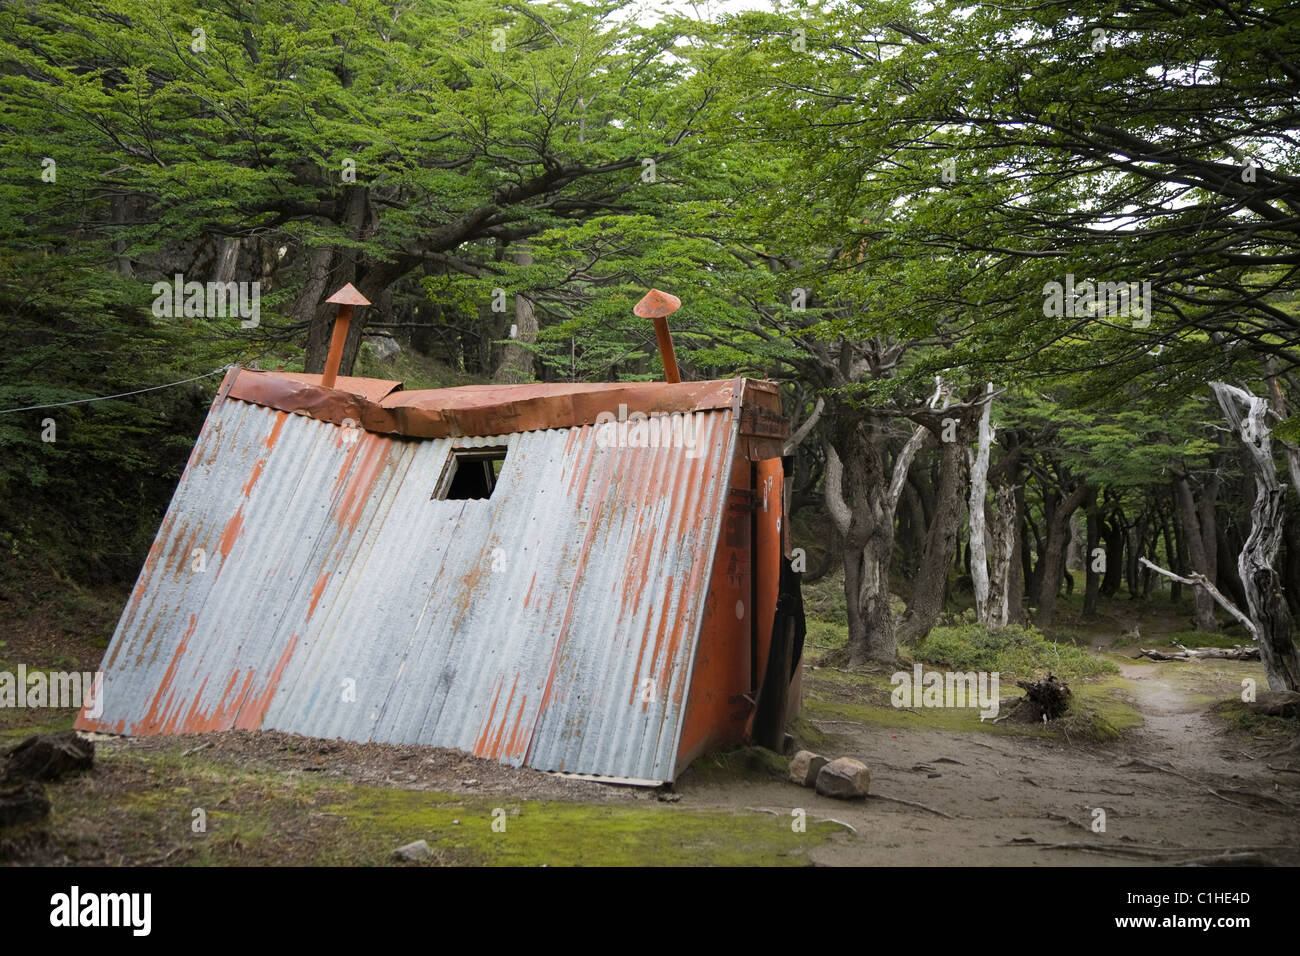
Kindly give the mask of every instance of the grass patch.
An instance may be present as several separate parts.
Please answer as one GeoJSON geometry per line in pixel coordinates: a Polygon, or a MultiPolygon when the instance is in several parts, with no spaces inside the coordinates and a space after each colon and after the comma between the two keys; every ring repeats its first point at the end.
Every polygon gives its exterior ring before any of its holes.
{"type": "Polygon", "coordinates": [[[1014,677],[1028,678],[1049,671],[1067,682],[1073,679],[1117,673],[1117,665],[1073,644],[1049,640],[1034,627],[1011,626],[993,629],[974,623],[961,623],[951,626],[935,627],[912,651],[917,660],[963,672],[972,671],[999,672],[1004,680],[1014,677]]]}
{"type": "Polygon", "coordinates": [[[833,736],[815,725],[809,720],[805,712],[801,709],[799,716],[786,730],[796,739],[796,749],[810,749],[815,751],[830,744],[833,736]]]}
{"type": "Polygon", "coordinates": [[[32,735],[72,729],[80,709],[74,708],[44,708],[37,710],[22,708],[0,708],[0,751],[32,735]],[[40,714],[40,722],[33,722],[32,718],[36,714],[40,714]]]}
{"type": "MultiPolygon", "coordinates": [[[[851,672],[825,667],[805,672],[803,715],[815,728],[818,722],[848,721],[878,727],[940,730],[954,732],[977,731],[996,733],[1041,733],[1038,728],[1011,727],[1005,722],[994,725],[991,720],[980,720],[978,707],[924,708],[899,708],[892,706],[891,695],[895,686],[889,681],[892,674],[868,671],[851,672]]],[[[1000,681],[999,696],[1001,708],[1009,707],[1024,692],[1000,681]]],[[[834,727],[817,729],[834,734],[834,727]]]]}
{"type": "Polygon", "coordinates": [[[1217,702],[1212,708],[1212,712],[1231,728],[1254,735],[1258,735],[1280,739],[1293,739],[1300,735],[1300,719],[1266,715],[1253,712],[1247,705],[1238,699],[1217,702]]]}
{"type": "Polygon", "coordinates": [[[1244,637],[1240,634],[1233,635],[1201,632],[1192,630],[1160,635],[1149,644],[1145,639],[1139,642],[1142,646],[1163,647],[1172,647],[1175,643],[1188,647],[1204,647],[1231,648],[1238,645],[1247,645],[1251,643],[1248,637],[1244,637]]]}
{"type": "Polygon", "coordinates": [[[809,617],[806,621],[806,629],[805,646],[811,645],[820,648],[840,649],[846,646],[848,634],[847,626],[809,617]]]}
{"type": "Polygon", "coordinates": [[[814,621],[837,625],[847,629],[848,621],[842,571],[826,574],[815,582],[803,584],[801,590],[805,613],[810,627],[814,621]]]}
{"type": "MultiPolygon", "coordinates": [[[[893,707],[891,696],[895,686],[890,681],[892,674],[869,671],[847,671],[826,667],[806,672],[802,721],[825,734],[835,735],[834,722],[842,721],[889,729],[908,729],[1096,739],[1101,741],[1117,739],[1124,731],[1142,724],[1141,715],[1122,693],[1128,683],[1114,674],[1071,682],[1072,701],[1071,712],[1061,720],[1045,725],[1017,722],[1014,718],[994,723],[992,719],[980,720],[978,707],[893,707]]],[[[1010,679],[999,679],[999,715],[1006,715],[1024,694],[1010,679]]]]}
{"type": "Polygon", "coordinates": [[[1101,741],[1118,740],[1124,731],[1142,726],[1144,719],[1125,693],[1129,683],[1120,677],[1110,677],[1095,681],[1071,685],[1071,711],[1059,722],[1061,731],[1071,737],[1082,736],[1101,741]]]}
{"type": "Polygon", "coordinates": [[[326,851],[316,861],[322,865],[387,863],[395,846],[425,838],[434,852],[433,863],[450,864],[528,866],[595,866],[809,865],[807,852],[840,829],[833,824],[808,821],[806,833],[793,833],[789,818],[764,814],[697,811],[661,805],[615,806],[565,802],[467,799],[450,801],[443,796],[407,791],[355,787],[354,799],[328,808],[345,818],[345,857],[326,851]]]}

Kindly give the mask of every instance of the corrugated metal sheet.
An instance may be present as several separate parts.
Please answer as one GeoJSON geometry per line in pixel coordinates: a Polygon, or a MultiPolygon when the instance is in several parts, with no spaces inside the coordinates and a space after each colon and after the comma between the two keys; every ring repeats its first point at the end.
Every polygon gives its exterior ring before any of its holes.
{"type": "Polygon", "coordinates": [[[593,425],[623,407],[654,416],[684,414],[730,408],[738,424],[745,454],[753,460],[780,458],[787,431],[778,388],[774,383],[740,379],[667,383],[534,383],[503,385],[477,385],[417,391],[393,390],[378,401],[367,397],[394,389],[397,383],[370,379],[340,379],[334,389],[319,384],[320,376],[240,369],[223,384],[223,396],[302,415],[338,425],[351,424],[377,434],[421,439],[525,432],[593,425]]]}
{"type": "Polygon", "coordinates": [[[130,734],[269,728],[319,737],[445,746],[540,769],[657,780],[674,778],[677,744],[735,446],[735,415],[730,409],[696,413],[698,458],[679,448],[600,449],[592,426],[486,437],[415,440],[387,437],[233,400],[218,401],[207,421],[105,659],[103,716],[78,727],[130,734]],[[430,498],[453,447],[504,445],[509,450],[491,500],[443,501],[430,498]]]}

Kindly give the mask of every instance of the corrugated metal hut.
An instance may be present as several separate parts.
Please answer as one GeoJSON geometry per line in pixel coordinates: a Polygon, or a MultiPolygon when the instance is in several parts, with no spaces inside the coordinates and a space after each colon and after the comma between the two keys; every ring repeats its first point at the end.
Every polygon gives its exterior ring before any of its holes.
{"type": "Polygon", "coordinates": [[[753,738],[757,721],[779,729],[798,699],[795,627],[785,627],[770,655],[783,564],[783,419],[775,386],[745,379],[681,383],[479,386],[407,392],[396,382],[342,378],[326,388],[319,376],[231,369],[222,384],[103,662],[102,716],[78,720],[79,729],[133,735],[266,728],[324,738],[453,747],[514,765],[646,782],[671,781],[701,752],[753,738]]]}

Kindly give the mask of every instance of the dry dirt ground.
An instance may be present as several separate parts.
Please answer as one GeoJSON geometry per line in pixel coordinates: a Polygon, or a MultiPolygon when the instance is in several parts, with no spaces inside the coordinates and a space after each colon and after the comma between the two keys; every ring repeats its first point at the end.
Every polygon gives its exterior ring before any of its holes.
{"type": "Polygon", "coordinates": [[[1240,675],[1263,677],[1258,665],[1219,661],[1217,666],[1199,663],[1123,664],[1124,688],[1144,723],[1109,743],[1036,737],[881,728],[842,720],[823,727],[833,735],[824,753],[856,756],[871,767],[873,799],[843,803],[775,780],[739,788],[718,781],[684,789],[684,806],[759,806],[786,816],[796,807],[851,824],[857,835],[833,840],[810,852],[815,864],[834,865],[1135,865],[1201,862],[1226,854],[1245,854],[1231,862],[1300,864],[1300,765],[1267,755],[1287,742],[1281,735],[1231,729],[1211,713],[1207,697],[1226,697],[1240,686],[1240,675]],[[883,796],[930,808],[891,802],[883,796]]]}
{"type": "MultiPolygon", "coordinates": [[[[1119,652],[1122,677],[1110,679],[1103,694],[1131,717],[1118,740],[1105,741],[1004,724],[963,729],[879,707],[879,679],[808,668],[808,708],[798,727],[802,742],[829,756],[855,756],[872,768],[871,798],[838,802],[784,781],[779,762],[752,752],[706,759],[687,771],[672,790],[640,790],[517,770],[448,750],[321,741],[267,732],[142,739],[99,738],[95,772],[49,786],[54,813],[47,826],[0,835],[0,859],[9,864],[370,864],[391,862],[394,846],[426,838],[435,864],[504,864],[1137,865],[1197,862],[1300,863],[1300,762],[1279,753],[1297,733],[1293,722],[1225,720],[1215,703],[1239,696],[1243,677],[1264,681],[1260,665],[1240,662],[1139,663],[1119,652]],[[877,705],[838,712],[839,700],[864,700],[863,681],[876,680],[877,705]],[[202,833],[193,826],[197,810],[205,815],[202,833]]],[[[0,722],[0,747],[22,739],[26,728],[12,710],[0,722]]]]}

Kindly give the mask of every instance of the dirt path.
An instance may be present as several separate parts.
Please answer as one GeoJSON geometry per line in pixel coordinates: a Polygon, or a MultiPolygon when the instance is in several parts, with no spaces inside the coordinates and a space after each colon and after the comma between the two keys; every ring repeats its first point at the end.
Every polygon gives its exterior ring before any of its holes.
{"type": "Polygon", "coordinates": [[[1294,807],[1300,807],[1299,774],[1272,772],[1262,754],[1270,748],[1241,733],[1228,733],[1201,701],[1160,668],[1179,665],[1125,665],[1121,670],[1145,724],[1111,745],[997,734],[893,730],[842,722],[821,728],[835,735],[826,753],[857,756],[871,767],[873,797],[865,802],[839,802],[774,779],[745,785],[684,781],[682,805],[764,808],[786,816],[799,807],[811,818],[834,818],[857,830],[813,851],[814,862],[830,865],[1144,865],[1178,863],[1228,852],[1260,853],[1276,863],[1300,864],[1300,827],[1294,807]],[[936,813],[882,799],[882,795],[925,805],[936,813]]]}

